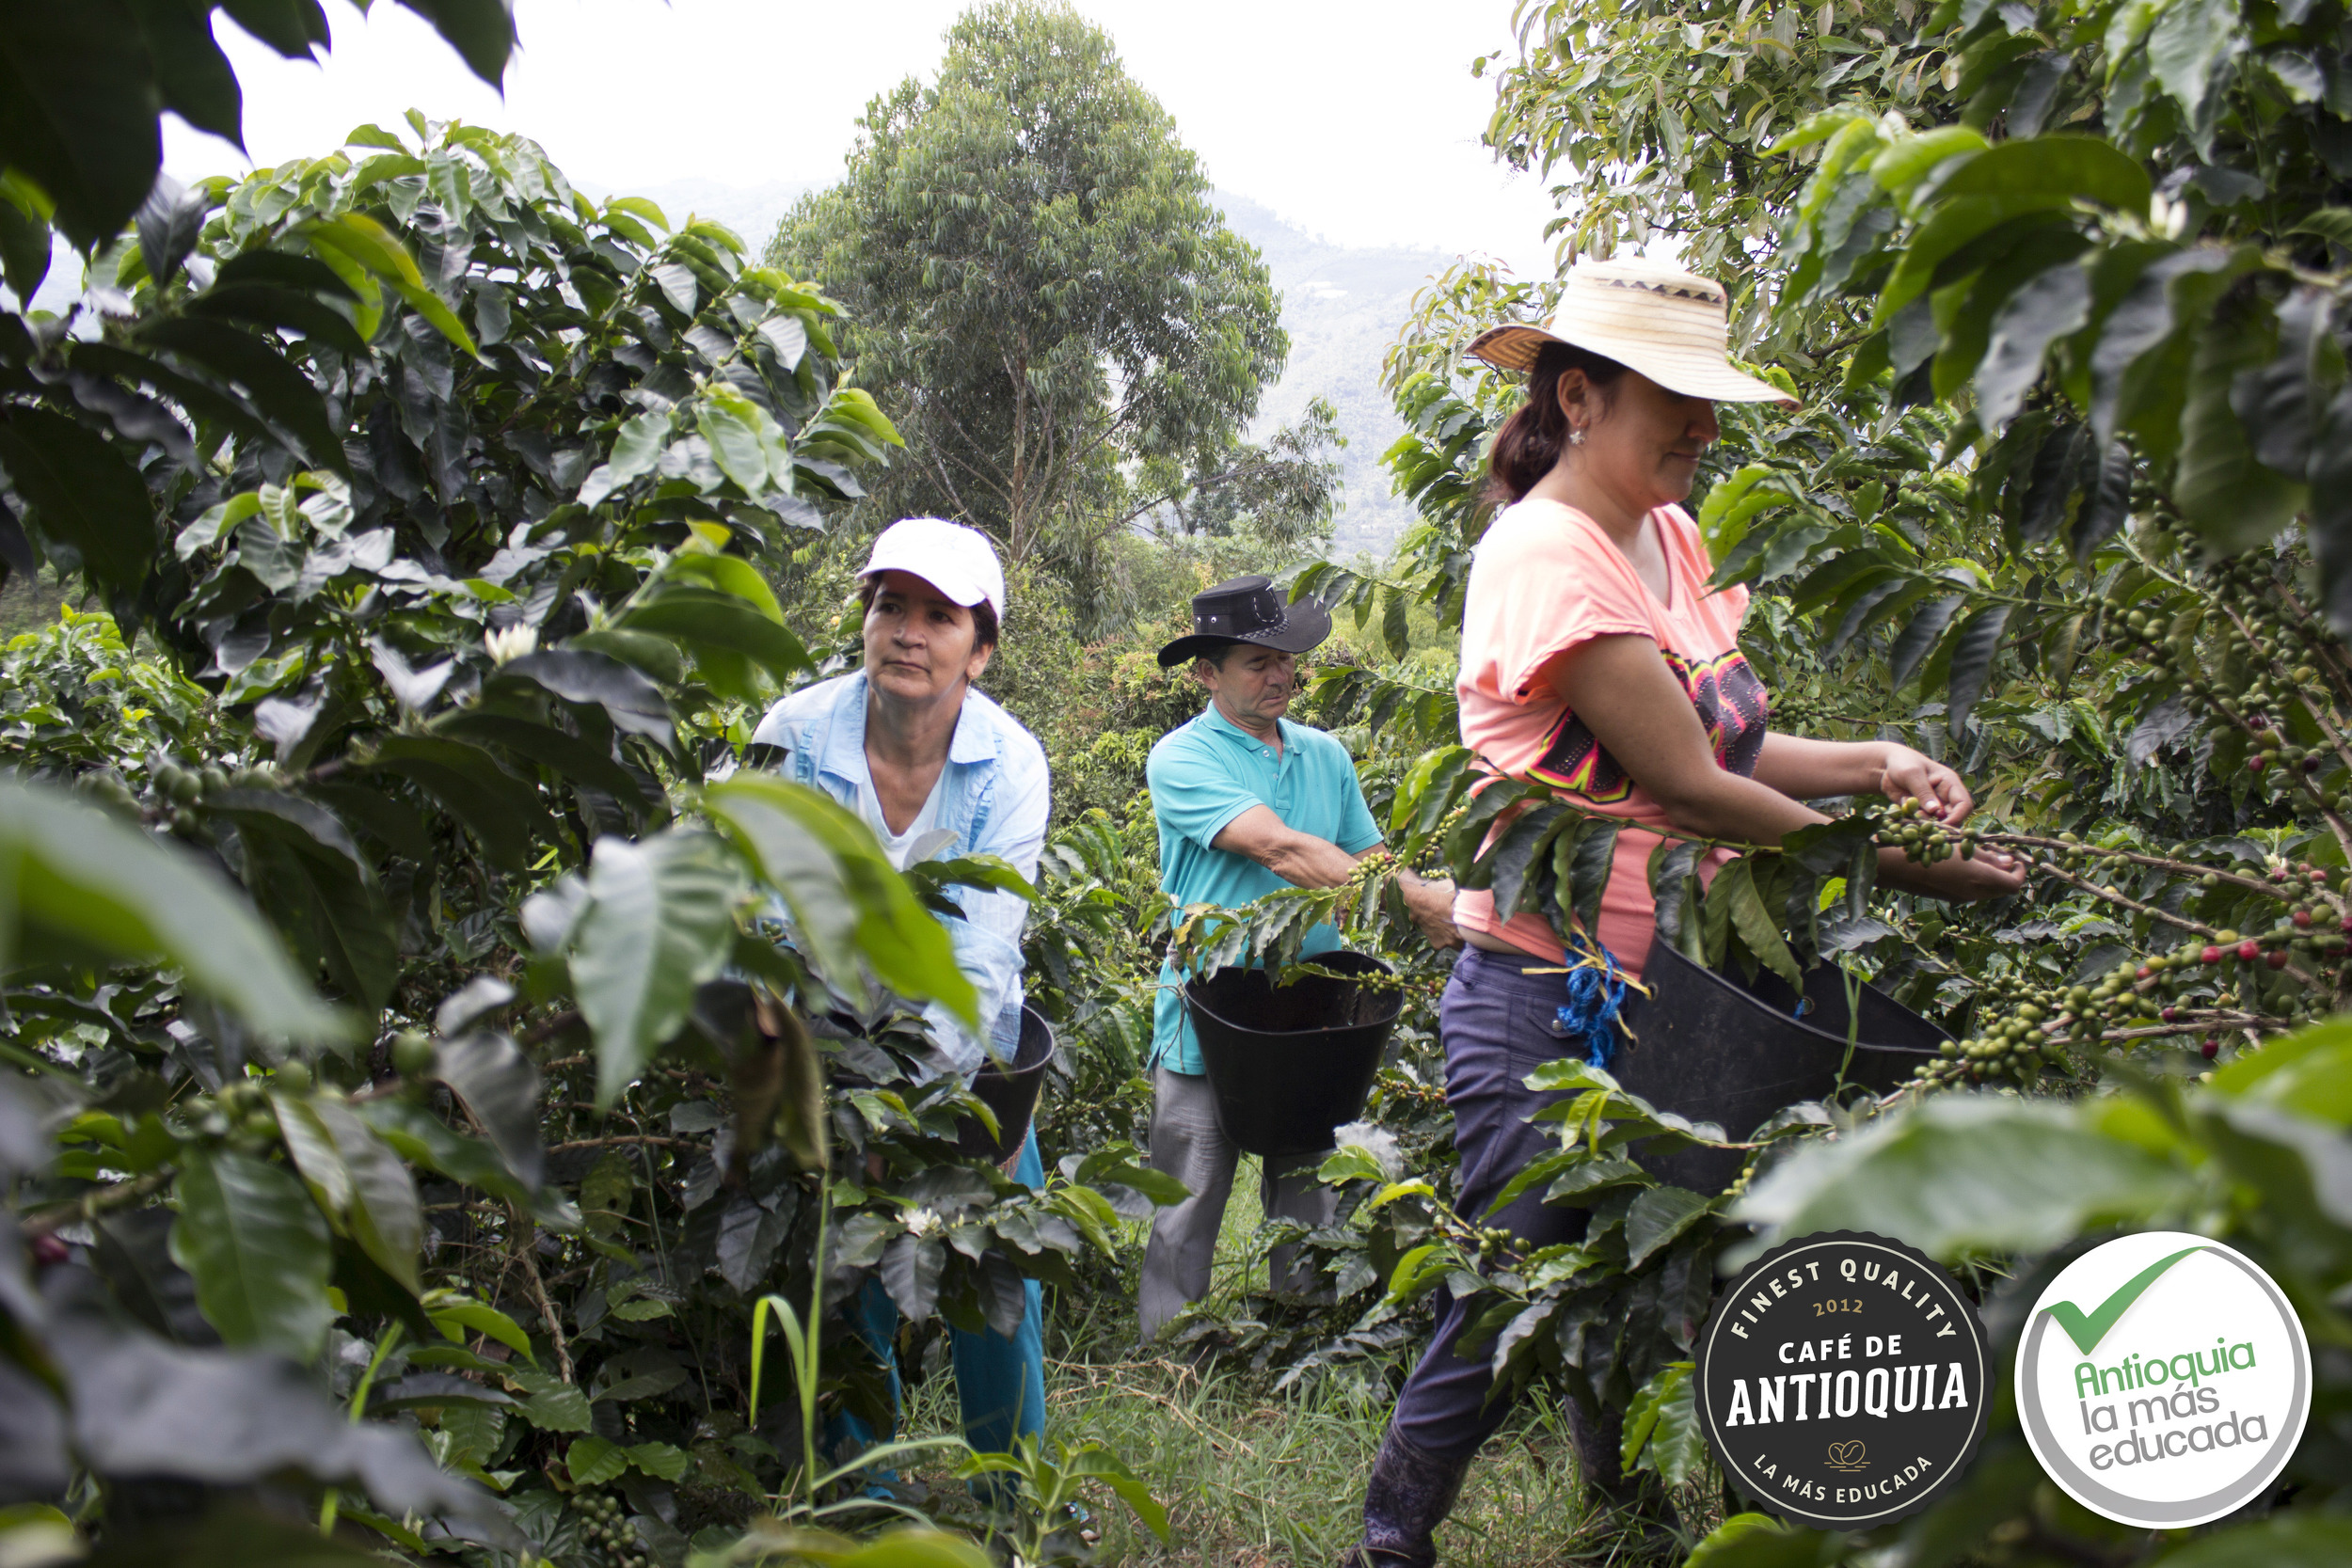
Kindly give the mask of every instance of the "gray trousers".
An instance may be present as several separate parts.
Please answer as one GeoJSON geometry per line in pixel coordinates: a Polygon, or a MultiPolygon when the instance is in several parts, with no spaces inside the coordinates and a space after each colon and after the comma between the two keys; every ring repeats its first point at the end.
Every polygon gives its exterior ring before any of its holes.
{"type": "MultiPolygon", "coordinates": [[[[1188,1304],[1208,1293],[1217,1237],[1241,1151],[1224,1137],[1216,1119],[1213,1092],[1205,1076],[1178,1073],[1163,1066],[1154,1069],[1154,1105],[1150,1135],[1151,1167],[1182,1180],[1191,1193],[1181,1204],[1157,1210],[1145,1255],[1139,1296],[1139,1335],[1148,1342],[1188,1304]]],[[[1265,1161],[1260,1192],[1264,1214],[1311,1227],[1328,1224],[1335,1214],[1338,1193],[1314,1180],[1323,1154],[1265,1161]]],[[[1269,1281],[1275,1291],[1311,1295],[1325,1283],[1292,1245],[1272,1248],[1269,1281]]]]}

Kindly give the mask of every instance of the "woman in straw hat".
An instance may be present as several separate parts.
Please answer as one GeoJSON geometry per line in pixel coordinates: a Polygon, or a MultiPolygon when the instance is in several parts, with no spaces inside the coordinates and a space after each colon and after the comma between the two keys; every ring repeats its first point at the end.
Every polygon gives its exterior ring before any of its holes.
{"type": "MultiPolygon", "coordinates": [[[[1502,921],[1487,892],[1460,894],[1454,916],[1469,945],[1444,991],[1440,1018],[1461,1171],[1460,1214],[1543,1246],[1579,1240],[1586,1215],[1526,1194],[1491,1218],[1487,1211],[1515,1173],[1552,1149],[1549,1131],[1525,1119],[1555,1098],[1525,1089],[1525,1075],[1561,1055],[1606,1055],[1618,976],[1638,984],[1655,925],[1646,864],[1663,826],[1701,837],[1768,845],[1823,816],[1803,800],[1877,792],[1955,824],[1972,810],[1970,792],[1953,770],[1899,744],[1827,742],[1769,733],[1766,691],[1737,646],[1746,589],[1709,590],[1711,564],[1697,527],[1682,509],[1703,453],[1719,436],[1715,402],[1797,401],[1728,362],[1725,293],[1717,283],[1654,261],[1583,261],[1571,270],[1551,325],[1498,326],[1468,349],[1491,366],[1528,372],[1528,401],[1499,431],[1489,455],[1490,491],[1502,509],[1477,546],[1469,582],[1457,692],[1463,742],[1510,777],[1541,780],[1582,808],[1625,818],[1594,942],[1570,956],[1547,920],[1524,911],[1502,921]],[[1562,968],[1588,970],[1584,1018],[1563,1006],[1562,968]]],[[[1369,1481],[1363,1538],[1344,1560],[1358,1568],[1434,1563],[1433,1531],[1451,1508],[1471,1456],[1507,1412],[1491,1392],[1488,1351],[1456,1355],[1467,1303],[1440,1292],[1436,1338],[1405,1386],[1369,1481]]],[[[1992,854],[1919,868],[1890,850],[1880,873],[1890,886],[1956,900],[2013,893],[2023,879],[2009,858],[1992,854]]],[[[1582,1476],[1618,1505],[1634,1500],[1630,1480],[1620,1473],[1616,1419],[1573,1398],[1566,1409],[1582,1476]]]]}

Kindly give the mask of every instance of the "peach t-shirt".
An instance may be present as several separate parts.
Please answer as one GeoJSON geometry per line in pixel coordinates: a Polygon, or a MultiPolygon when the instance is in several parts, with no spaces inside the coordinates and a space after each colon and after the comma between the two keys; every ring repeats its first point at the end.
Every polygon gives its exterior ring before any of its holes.
{"type": "MultiPolygon", "coordinates": [[[[1661,605],[1613,542],[1586,515],[1558,502],[1528,499],[1502,511],[1476,547],[1469,580],[1457,694],[1463,744],[1511,777],[1546,782],[1570,802],[1638,823],[1664,824],[1665,814],[1573,715],[1542,672],[1553,658],[1597,636],[1627,633],[1652,638],[1689,693],[1723,768],[1752,776],[1767,728],[1768,693],[1737,647],[1737,633],[1750,597],[1744,586],[1708,592],[1711,564],[1697,527],[1680,507],[1662,507],[1649,515],[1668,562],[1670,600],[1661,605]]],[[[1640,977],[1656,925],[1646,866],[1661,835],[1629,829],[1618,836],[1611,879],[1603,894],[1598,936],[1630,975],[1640,977]]],[[[1561,960],[1563,946],[1545,917],[1524,911],[1499,924],[1490,893],[1465,890],[1455,902],[1455,923],[1534,955],[1561,960]]],[[[1700,868],[1708,879],[1730,852],[1717,850],[1700,868]]]]}

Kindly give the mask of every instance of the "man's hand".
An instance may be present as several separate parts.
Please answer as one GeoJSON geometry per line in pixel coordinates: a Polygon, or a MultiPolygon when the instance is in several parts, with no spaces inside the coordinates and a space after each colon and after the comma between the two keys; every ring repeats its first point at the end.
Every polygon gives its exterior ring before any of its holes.
{"type": "Polygon", "coordinates": [[[1399,888],[1414,922],[1434,947],[1444,949],[1461,945],[1463,940],[1451,916],[1456,889],[1450,879],[1425,880],[1408,871],[1399,871],[1399,888]]]}
{"type": "Polygon", "coordinates": [[[1880,781],[1881,791],[1892,801],[1919,800],[1922,815],[1951,827],[1963,823],[1973,811],[1973,797],[1957,771],[1908,747],[1890,743],[1880,781]]]}
{"type": "Polygon", "coordinates": [[[1317,889],[1341,887],[1348,880],[1357,860],[1328,841],[1288,828],[1270,808],[1260,803],[1244,812],[1218,833],[1210,846],[1216,850],[1238,854],[1262,865],[1295,887],[1317,889]]]}
{"type": "MultiPolygon", "coordinates": [[[[1252,859],[1295,886],[1305,888],[1338,888],[1347,883],[1359,861],[1380,850],[1378,846],[1353,856],[1322,839],[1289,829],[1271,809],[1259,804],[1243,813],[1216,835],[1211,847],[1252,859]]],[[[1443,948],[1459,945],[1462,940],[1451,918],[1454,888],[1450,881],[1425,881],[1408,871],[1399,871],[1399,885],[1414,922],[1434,945],[1443,948]]]]}

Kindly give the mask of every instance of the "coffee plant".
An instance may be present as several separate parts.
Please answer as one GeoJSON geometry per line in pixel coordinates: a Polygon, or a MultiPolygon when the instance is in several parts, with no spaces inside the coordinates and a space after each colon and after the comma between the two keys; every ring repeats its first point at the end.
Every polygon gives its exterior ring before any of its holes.
{"type": "MultiPolygon", "coordinates": [[[[1820,8],[1520,6],[1521,55],[1502,68],[1490,141],[1576,196],[1563,257],[1661,233],[1733,287],[1735,338],[1807,405],[1724,409],[1723,456],[1692,500],[1724,580],[1756,592],[1742,644],[1772,689],[1776,723],[1807,735],[1901,740],[1963,769],[1979,808],[1958,831],[1883,804],[1829,803],[1837,819],[1736,859],[1701,887],[1687,839],[1652,857],[1661,936],[1705,963],[1796,976],[1825,960],[1884,987],[1950,1029],[1946,1053],[1898,1093],[1790,1106],[1759,1129],[1680,1126],[1581,1062],[1546,1069],[1563,1124],[1561,1153],[1524,1179],[1595,1216],[1580,1248],[1524,1258],[1471,1217],[1431,1212],[1445,1161],[1406,1165],[1367,1132],[1327,1167],[1357,1193],[1355,1243],[1415,1206],[1412,1267],[1357,1275],[1334,1356],[1441,1279],[1487,1291],[1486,1349],[1506,1379],[1539,1373],[1624,1414],[1626,1463],[1681,1485],[1707,1474],[1687,1377],[1709,1273],[1779,1236],[1849,1227],[1901,1236],[1969,1269],[2007,1334],[2075,1236],[2167,1222],[2238,1238],[2288,1277],[2315,1343],[2341,1338],[2340,1109],[2325,1088],[2336,1037],[2312,1022],[2343,1007],[2347,904],[2341,485],[2326,470],[2343,376],[2341,7],[1863,5],[1820,8]],[[1950,910],[1874,890],[1882,852],[1926,860],[1991,850],[2028,865],[2028,891],[1993,907],[1950,910]],[[1748,1174],[1722,1196],[1662,1186],[1629,1152],[1694,1139],[1749,1149],[1748,1174]]],[[[1404,661],[1416,606],[1457,624],[1470,553],[1492,513],[1481,493],[1484,442],[1520,393],[1458,356],[1477,329],[1549,312],[1555,287],[1465,264],[1428,288],[1388,365],[1405,434],[1387,461],[1422,518],[1378,574],[1317,563],[1294,579],[1378,629],[1391,659],[1321,672],[1323,711],[1371,733],[1369,768],[1401,779],[1392,827],[1440,847],[1455,877],[1571,930],[1586,919],[1617,830],[1540,788],[1489,781],[1453,739],[1452,696],[1404,661]]],[[[1707,1562],[2142,1560],[2164,1548],[2050,1500],[2012,1435],[1978,1486],[1905,1529],[1833,1539],[1741,1517],[1698,1548],[1707,1562]]],[[[2341,1554],[2333,1526],[2312,1513],[2351,1474],[2317,1416],[2275,1515],[2185,1553],[2199,1562],[2341,1554]]]]}
{"type": "MultiPolygon", "coordinates": [[[[240,1560],[534,1560],[680,1566],[691,1553],[747,1561],[745,1522],[822,1483],[843,1524],[898,1517],[865,1501],[855,1456],[811,1452],[798,1402],[889,1424],[879,1369],[846,1333],[754,1400],[755,1299],[778,1291],[821,1316],[877,1275],[910,1321],[1010,1325],[1027,1275],[1061,1280],[1163,1187],[1116,1143],[1091,1146],[1038,1193],[955,1152],[961,1119],[978,1114],[905,1003],[974,1009],[938,919],[967,883],[1028,891],[1001,863],[963,861],[897,873],[858,819],[821,796],[736,767],[759,705],[828,669],[785,624],[769,578],[898,437],[836,359],[837,308],[812,285],[752,263],[737,235],[629,198],[591,203],[527,139],[412,117],[327,155],[172,191],[91,228],[11,142],[10,220],[91,245],[88,286],[65,318],[0,317],[0,553],[17,572],[46,565],[103,600],[8,647],[0,822],[8,868],[0,1163],[7,1180],[1,1481],[16,1526],[142,1562],[215,1560],[226,1530],[240,1560]]],[[[965,1560],[940,1536],[895,1537],[851,1554],[866,1563],[965,1560]]],[[[830,1560],[817,1536],[777,1548],[830,1560]]]]}
{"type": "MultiPolygon", "coordinates": [[[[1142,1482],[1082,1434],[1033,1452],[926,1458],[977,1486],[869,1498],[865,1467],[914,1457],[828,1450],[833,1414],[888,1424],[883,1380],[831,1311],[876,1276],[907,1318],[906,1361],[939,1323],[1007,1325],[1026,1279],[1124,1291],[1119,1227],[1173,1194],[1136,1160],[1158,957],[1292,968],[1319,922],[1391,963],[1406,1006],[1369,1102],[1324,1166],[1340,1215],[1305,1235],[1335,1298],[1197,1308],[1177,1338],[1271,1383],[1343,1378],[1375,1397],[1420,1349],[1435,1288],[1479,1293],[1477,1345],[1508,1385],[1618,1416],[1626,1467],[1656,1475],[1695,1563],[2232,1563],[2341,1560],[2352,1252],[2344,1031],[2352,872],[2345,295],[2352,117],[2341,0],[1521,4],[1488,138],[1561,188],[1563,258],[1661,238],[1732,287],[1736,342],[1805,406],[1735,409],[1692,503],[1725,580],[1755,592],[1743,641],[1786,730],[1905,742],[1963,770],[1979,807],[1957,829],[1882,802],[1823,802],[1833,820],[1769,847],[1671,838],[1651,860],[1663,940],[1704,964],[1792,979],[1832,962],[1937,1020],[1952,1044],[1905,1086],[1790,1105],[1756,1129],[1692,1123],[1573,1059],[1542,1069],[1559,1145],[1516,1185],[1591,1213],[1581,1243],[1534,1252],[1453,1204],[1456,1177],[1434,1010],[1446,966],[1405,919],[1394,868],[1445,873],[1569,930],[1590,923],[1617,825],[1480,768],[1416,624],[1458,629],[1489,435],[1520,394],[1458,355],[1477,328],[1549,310],[1556,286],[1464,264],[1425,290],[1386,368],[1406,433],[1387,459],[1418,520],[1380,568],[1314,562],[1292,579],[1341,613],[1301,716],[1346,736],[1391,844],[1341,890],[1281,892],[1245,911],[1171,909],[1158,891],[1139,754],[1183,693],[1152,674],[1111,681],[1136,721],[1055,763],[1078,788],[1031,887],[987,861],[893,869],[850,813],[739,766],[759,706],[855,656],[854,622],[790,628],[777,594],[816,529],[893,459],[899,437],[841,361],[841,308],[715,224],[579,195],[529,140],[414,116],[320,157],[181,189],[159,177],[158,105],[234,138],[240,112],[215,11],[292,56],[326,44],[316,5],[106,0],[0,19],[0,273],[29,299],[61,233],[90,269],[68,317],[0,312],[0,566],[68,578],[87,604],[0,651],[0,1543],[106,1562],[979,1563],[976,1545],[928,1528],[857,1538],[922,1506],[1035,1562],[1085,1554],[1065,1507],[1084,1496],[1166,1524],[1142,1482]],[[1716,1503],[1690,1384],[1692,1344],[1722,1273],[1782,1237],[1837,1227],[1897,1235],[1959,1269],[2006,1347],[2050,1273],[2105,1232],[2150,1226],[2227,1236],[2281,1282],[2317,1347],[2312,1424],[2277,1494],[2192,1540],[2121,1531],[2046,1488],[2006,1415],[1953,1497],[1898,1528],[1829,1537],[1744,1513],[1697,1540],[1716,1503]],[[972,1115],[907,1002],[971,1007],[937,922],[971,883],[1034,894],[1027,968],[1065,1046],[1040,1132],[1060,1160],[1042,1193],[955,1152],[972,1115]],[[2029,866],[2016,898],[1954,911],[1879,888],[1882,860],[1996,852],[2029,866]],[[1661,1181],[1641,1157],[1696,1145],[1747,1156],[1722,1194],[1661,1181]]],[[[421,10],[492,81],[514,38],[505,6],[446,0],[421,10]]]]}

